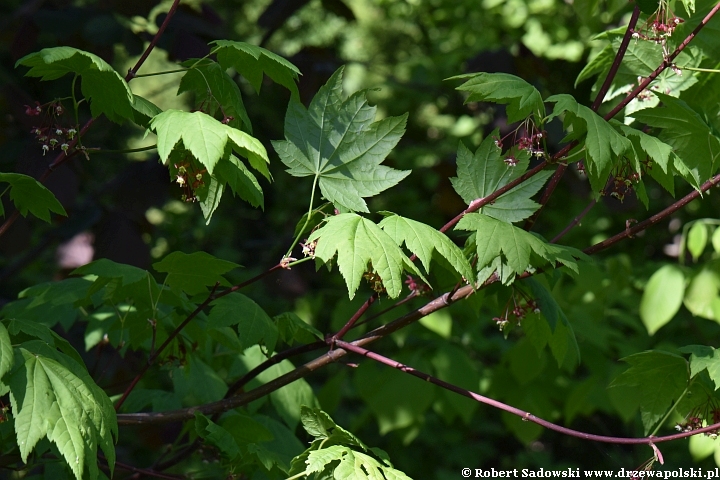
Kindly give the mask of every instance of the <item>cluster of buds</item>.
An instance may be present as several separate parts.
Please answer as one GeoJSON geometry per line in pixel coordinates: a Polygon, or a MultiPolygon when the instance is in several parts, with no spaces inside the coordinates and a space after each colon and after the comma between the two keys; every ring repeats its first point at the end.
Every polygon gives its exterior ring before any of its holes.
{"type": "Polygon", "coordinates": [[[40,117],[41,122],[40,126],[33,126],[31,132],[41,146],[44,155],[50,151],[59,148],[67,154],[70,142],[74,139],[78,132],[76,127],[67,127],[61,124],[60,118],[65,112],[63,105],[58,101],[50,102],[42,106],[36,101],[34,106],[25,105],[25,113],[29,116],[40,117]]]}
{"type": "Polygon", "coordinates": [[[521,321],[526,317],[528,313],[533,313],[537,314],[541,311],[536,300],[530,298],[521,303],[515,303],[512,310],[506,310],[505,315],[498,317],[493,317],[493,320],[502,332],[510,322],[512,320],[518,325],[520,325],[521,321]]]}
{"type": "MultiPolygon", "coordinates": [[[[704,419],[707,419],[707,426],[713,424],[720,423],[720,408],[713,403],[712,404],[708,403],[691,411],[685,419],[685,422],[676,424],[675,429],[680,432],[691,432],[703,428],[704,419]]],[[[716,439],[720,433],[720,429],[715,429],[704,433],[705,435],[713,439],[716,439]]]]}
{"type": "Polygon", "coordinates": [[[675,16],[669,9],[660,8],[654,15],[650,16],[641,29],[633,32],[632,36],[636,41],[639,39],[664,45],[667,39],[672,36],[675,29],[679,24],[684,22],[684,20],[675,16]]]}
{"type": "MultiPolygon", "coordinates": [[[[542,139],[546,136],[546,132],[536,131],[534,126],[529,126],[524,135],[519,138],[515,137],[515,146],[520,150],[524,150],[533,155],[539,158],[545,156],[545,151],[542,144],[542,139]]],[[[495,136],[493,137],[495,145],[502,150],[504,141],[511,135],[517,135],[520,129],[518,129],[502,138],[495,136]]],[[[505,163],[510,166],[514,166],[517,165],[517,160],[514,155],[510,155],[504,159],[505,163]]]]}
{"type": "Polygon", "coordinates": [[[369,283],[372,290],[378,293],[382,293],[386,290],[383,284],[382,278],[378,274],[371,270],[370,270],[363,273],[363,278],[369,283]]]}
{"type": "Polygon", "coordinates": [[[407,275],[407,279],[404,283],[407,285],[411,292],[417,296],[423,296],[428,294],[431,290],[429,286],[423,282],[417,280],[413,277],[411,275],[407,275]]]}
{"type": "Polygon", "coordinates": [[[626,195],[634,191],[634,185],[640,181],[640,173],[632,171],[628,173],[622,172],[616,173],[613,177],[609,186],[602,194],[606,194],[609,189],[609,195],[617,199],[621,202],[623,202],[626,195]]]}
{"type": "Polygon", "coordinates": [[[302,248],[302,254],[306,257],[315,258],[315,251],[317,244],[317,240],[311,241],[313,242],[308,242],[306,238],[305,243],[300,242],[300,244],[302,248]]]}
{"type": "Polygon", "coordinates": [[[183,191],[181,198],[184,202],[193,202],[197,201],[196,190],[200,187],[204,185],[204,174],[208,171],[204,168],[196,171],[190,161],[183,161],[182,162],[174,164],[176,171],[176,182],[182,187],[183,191]]]}

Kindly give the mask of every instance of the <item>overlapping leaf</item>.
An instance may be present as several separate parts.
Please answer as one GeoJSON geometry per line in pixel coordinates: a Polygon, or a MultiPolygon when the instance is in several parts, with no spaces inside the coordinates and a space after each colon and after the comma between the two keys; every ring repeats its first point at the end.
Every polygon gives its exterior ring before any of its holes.
{"type": "MultiPolygon", "coordinates": [[[[468,205],[474,200],[486,197],[522,175],[528,167],[530,155],[525,151],[513,151],[517,164],[513,167],[504,162],[501,148],[496,145],[493,137],[496,131],[483,140],[474,155],[461,142],[458,148],[457,163],[458,167],[457,172],[458,176],[450,179],[453,186],[456,191],[468,205]]],[[[529,198],[537,193],[548,178],[552,175],[553,171],[545,171],[536,175],[502,195],[493,202],[479,210],[482,213],[502,221],[513,223],[526,219],[536,211],[541,206],[529,198]]]]}
{"type": "Polygon", "coordinates": [[[689,359],[690,369],[690,374],[691,378],[702,372],[703,370],[707,370],[708,374],[715,385],[715,391],[720,387],[720,350],[710,346],[700,345],[690,345],[679,348],[681,352],[691,354],[689,359]]]}
{"type": "Polygon", "coordinates": [[[680,356],[661,351],[646,351],[621,359],[630,364],[630,368],[615,378],[610,386],[627,386],[636,387],[640,398],[641,415],[646,434],[665,414],[673,402],[677,400],[687,386],[690,378],[689,373],[688,362],[680,356]]]}
{"type": "Polygon", "coordinates": [[[227,125],[239,129],[244,125],[247,132],[252,133],[252,126],[243,103],[239,87],[218,63],[206,59],[195,65],[198,60],[189,60],[183,65],[193,65],[182,78],[178,90],[178,95],[185,92],[191,92],[195,94],[195,104],[203,106],[202,110],[213,117],[218,108],[227,118],[231,118],[227,125]]]}
{"type": "Polygon", "coordinates": [[[661,128],[658,138],[672,147],[682,168],[677,169],[696,189],[716,171],[720,154],[720,140],[715,133],[699,114],[683,101],[670,96],[657,93],[664,106],[643,110],[633,114],[637,120],[653,127],[661,128]]]}
{"type": "Polygon", "coordinates": [[[509,270],[503,273],[502,277],[511,280],[516,275],[543,264],[558,262],[577,272],[577,258],[584,259],[588,257],[574,248],[546,243],[534,235],[510,224],[492,218],[486,215],[478,213],[469,213],[464,216],[455,228],[459,230],[475,231],[475,241],[478,258],[477,269],[481,270],[485,267],[490,265],[500,257],[505,260],[501,264],[509,270]],[[531,261],[533,253],[536,257],[535,261],[531,261]]]}
{"type": "Polygon", "coordinates": [[[82,479],[87,466],[90,478],[97,478],[97,446],[101,447],[112,469],[115,457],[113,439],[117,434],[117,426],[114,409],[108,397],[92,380],[83,367],[38,341],[31,341],[15,351],[15,368],[8,379],[17,439],[23,461],[27,461],[28,456],[41,438],[46,437],[56,445],[78,480],[82,479]]]}
{"type": "Polygon", "coordinates": [[[402,251],[393,238],[373,222],[353,213],[348,213],[330,217],[326,224],[311,235],[307,241],[311,242],[316,240],[315,257],[328,264],[336,255],[339,269],[346,282],[350,298],[353,298],[363,276],[370,269],[381,277],[384,287],[391,298],[399,297],[402,287],[402,275],[403,269],[422,277],[422,275],[402,251]]]}
{"type": "Polygon", "coordinates": [[[341,210],[368,212],[368,208],[363,198],[373,196],[395,185],[408,175],[410,171],[399,171],[381,164],[400,139],[405,130],[407,115],[386,118],[375,122],[376,108],[368,105],[364,92],[359,92],[344,100],[342,93],[342,67],[330,79],[319,91],[307,109],[297,101],[291,101],[285,120],[285,141],[273,141],[274,147],[290,174],[297,177],[312,176],[317,180],[323,196],[341,210]]]}
{"type": "Polygon", "coordinates": [[[554,110],[548,118],[549,121],[565,112],[564,124],[566,129],[572,126],[572,132],[564,139],[582,141],[586,150],[585,161],[588,175],[593,191],[598,192],[603,188],[612,169],[616,165],[618,157],[633,148],[631,142],[620,134],[605,120],[589,108],[579,104],[571,95],[562,94],[549,97],[546,101],[555,103],[554,110]]]}
{"type": "MultiPolygon", "coordinates": [[[[26,175],[15,173],[0,173],[0,183],[10,183],[10,189],[9,195],[15,206],[19,210],[21,215],[27,216],[28,212],[45,221],[50,223],[50,211],[62,215],[67,216],[66,212],[55,196],[43,185],[33,178],[26,175]]],[[[0,201],[0,215],[4,215],[4,210],[0,201]]]]}
{"type": "Polygon", "coordinates": [[[466,102],[490,101],[507,105],[506,113],[509,123],[517,122],[533,114],[539,124],[543,118],[545,110],[542,97],[537,89],[517,76],[504,73],[487,73],[483,72],[456,76],[449,79],[470,79],[463,84],[457,90],[470,92],[466,102]]]}
{"type": "Polygon", "coordinates": [[[43,49],[25,56],[16,62],[16,67],[20,65],[31,67],[26,76],[39,77],[43,80],[53,80],[70,73],[81,76],[81,92],[89,102],[91,113],[94,118],[104,113],[112,122],[121,123],[126,119],[132,119],[134,115],[134,97],[123,77],[118,74],[109,64],[99,57],[91,53],[69,47],[64,46],[43,49]]]}
{"type": "Polygon", "coordinates": [[[406,247],[420,259],[426,272],[430,272],[430,263],[434,252],[439,253],[460,275],[469,280],[473,278],[472,269],[461,249],[450,240],[447,236],[435,229],[425,224],[397,215],[391,215],[381,221],[378,226],[394,240],[397,245],[405,243],[406,247]]]}
{"type": "Polygon", "coordinates": [[[258,140],[244,132],[223,124],[212,117],[202,112],[186,112],[170,109],[154,117],[150,123],[150,128],[157,133],[158,141],[158,153],[161,159],[165,162],[181,140],[185,149],[189,151],[207,170],[210,175],[219,161],[224,158],[228,158],[230,149],[247,158],[252,166],[256,169],[262,169],[269,161],[265,148],[258,140]]]}
{"type": "Polygon", "coordinates": [[[208,317],[208,327],[215,328],[237,325],[239,339],[244,349],[261,342],[267,347],[268,351],[273,352],[279,335],[277,326],[262,308],[251,299],[239,293],[232,293],[212,302],[213,307],[208,317]]]}
{"type": "Polygon", "coordinates": [[[299,96],[296,81],[300,72],[295,65],[283,58],[261,47],[242,42],[225,40],[218,40],[210,43],[217,45],[213,50],[217,55],[218,61],[224,69],[232,68],[245,77],[257,92],[259,93],[264,73],[277,83],[289,89],[296,100],[299,96]]]}
{"type": "Polygon", "coordinates": [[[190,295],[207,292],[206,287],[214,285],[218,282],[223,285],[229,284],[221,275],[240,266],[235,263],[219,259],[205,252],[200,251],[189,254],[181,252],[174,252],[168,255],[159,262],[154,263],[153,267],[156,271],[167,273],[165,284],[174,289],[182,290],[190,295]]]}

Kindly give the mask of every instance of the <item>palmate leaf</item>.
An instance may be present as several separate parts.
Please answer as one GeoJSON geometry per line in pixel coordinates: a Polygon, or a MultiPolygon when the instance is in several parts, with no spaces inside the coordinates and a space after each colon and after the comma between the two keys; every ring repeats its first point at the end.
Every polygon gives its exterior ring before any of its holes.
{"type": "Polygon", "coordinates": [[[491,264],[500,256],[504,257],[508,271],[502,273],[502,277],[512,281],[514,275],[520,274],[529,269],[548,263],[554,264],[558,262],[566,266],[577,273],[577,258],[584,259],[589,258],[578,250],[568,247],[546,243],[534,235],[512,225],[479,213],[469,213],[462,218],[455,228],[459,230],[474,231],[478,261],[476,266],[479,271],[491,264]],[[532,254],[536,255],[536,260],[532,261],[532,254]],[[540,262],[536,261],[539,256],[540,262]]]}
{"type": "Polygon", "coordinates": [[[294,99],[299,99],[296,81],[300,72],[296,66],[282,57],[261,47],[242,42],[226,40],[218,40],[210,43],[216,45],[212,52],[217,53],[218,62],[225,69],[233,68],[248,80],[255,90],[259,93],[264,73],[277,83],[289,89],[294,99]]]}
{"type": "Polygon", "coordinates": [[[208,328],[218,328],[237,325],[239,339],[244,349],[261,342],[265,345],[270,352],[274,351],[279,334],[277,326],[262,308],[251,299],[239,293],[235,292],[211,302],[213,306],[208,317],[208,328]]]}
{"type": "Polygon", "coordinates": [[[26,462],[29,455],[41,438],[46,437],[55,444],[78,480],[82,479],[87,467],[88,476],[95,479],[98,475],[97,460],[97,446],[101,447],[112,469],[115,458],[113,438],[117,436],[117,424],[114,410],[108,397],[92,380],[83,367],[39,341],[24,342],[15,352],[15,368],[8,379],[17,440],[22,460],[26,462]]]}
{"type": "Polygon", "coordinates": [[[420,259],[426,272],[430,272],[430,263],[434,252],[439,253],[462,276],[469,281],[473,278],[472,268],[461,249],[450,240],[446,235],[428,225],[394,214],[382,220],[378,225],[386,233],[399,245],[405,243],[406,247],[420,259]]]}
{"type": "Polygon", "coordinates": [[[704,370],[707,370],[708,374],[715,385],[715,391],[720,387],[720,350],[710,346],[700,345],[688,345],[678,349],[682,352],[691,354],[689,359],[690,369],[690,377],[692,378],[704,370]]]}
{"type": "Polygon", "coordinates": [[[647,434],[650,430],[665,414],[670,407],[679,397],[687,386],[690,379],[688,363],[685,359],[677,355],[661,351],[647,351],[622,358],[626,363],[630,364],[630,368],[615,378],[609,387],[622,386],[637,387],[640,397],[641,418],[647,434]]]}
{"type": "Polygon", "coordinates": [[[315,257],[328,264],[336,254],[339,269],[346,282],[350,298],[354,297],[364,273],[370,269],[381,277],[384,286],[390,298],[398,298],[402,288],[402,273],[404,269],[424,279],[422,275],[398,246],[394,239],[373,222],[353,213],[331,216],[325,225],[312,233],[308,240],[310,243],[316,240],[315,257]]]}
{"type": "Polygon", "coordinates": [[[667,95],[656,93],[662,102],[663,106],[644,110],[633,114],[635,119],[653,127],[662,129],[659,133],[658,138],[672,147],[676,155],[676,159],[680,164],[678,170],[690,184],[697,188],[710,177],[717,168],[720,155],[720,140],[700,115],[683,101],[667,95]]]}
{"type": "MultiPolygon", "coordinates": [[[[10,183],[10,189],[9,195],[15,206],[24,217],[30,212],[37,217],[47,222],[50,222],[50,211],[62,215],[67,216],[66,212],[55,196],[43,185],[33,178],[26,175],[15,173],[0,173],[0,183],[10,183]]],[[[4,210],[0,201],[0,215],[4,215],[4,210]]]]}
{"type": "Polygon", "coordinates": [[[545,109],[542,97],[537,89],[522,79],[513,75],[504,73],[481,73],[473,73],[451,77],[447,80],[462,79],[470,79],[456,90],[470,92],[465,102],[491,101],[508,105],[506,111],[509,123],[520,121],[531,115],[535,116],[537,123],[540,123],[544,115],[545,109]]]}
{"type": "Polygon", "coordinates": [[[154,117],[150,123],[150,128],[157,133],[158,141],[158,153],[163,162],[167,161],[172,151],[178,147],[178,143],[182,141],[183,146],[212,174],[215,167],[222,158],[228,158],[229,154],[227,146],[240,155],[246,157],[256,170],[263,168],[269,161],[266,151],[260,141],[244,132],[223,124],[212,117],[202,112],[186,112],[170,109],[154,117]]]}
{"type": "Polygon", "coordinates": [[[206,59],[196,65],[197,60],[193,59],[183,63],[184,66],[192,66],[182,78],[177,93],[191,92],[195,94],[195,106],[203,105],[202,110],[214,116],[216,110],[220,109],[226,117],[233,117],[226,125],[239,129],[244,125],[247,132],[252,133],[252,126],[243,103],[239,87],[219,64],[213,61],[206,59]]]}
{"type": "Polygon", "coordinates": [[[373,196],[395,185],[408,175],[410,171],[399,171],[381,164],[400,139],[405,130],[407,115],[391,117],[375,122],[376,108],[368,105],[364,92],[359,92],[343,101],[342,90],[342,78],[343,68],[340,68],[316,94],[307,110],[298,101],[291,101],[285,120],[285,141],[272,141],[275,149],[291,175],[298,177],[313,176],[318,182],[323,196],[341,210],[370,212],[363,198],[373,196]]]}
{"type": "MultiPolygon", "coordinates": [[[[476,151],[474,155],[461,142],[458,148],[457,163],[458,167],[457,172],[458,176],[450,179],[453,186],[456,191],[468,205],[473,201],[487,196],[519,177],[525,172],[529,164],[530,153],[523,151],[516,151],[512,152],[518,163],[514,166],[510,166],[503,161],[502,150],[495,143],[493,137],[497,134],[497,130],[484,139],[476,151]]],[[[529,198],[538,192],[547,179],[552,175],[553,171],[546,171],[538,174],[497,198],[493,203],[482,208],[479,212],[502,221],[513,223],[526,219],[541,206],[529,198]]]]}
{"type": "Polygon", "coordinates": [[[571,95],[562,94],[549,97],[545,100],[556,104],[547,121],[549,121],[565,112],[564,124],[566,129],[572,126],[572,132],[564,140],[577,140],[583,142],[586,150],[585,160],[587,173],[594,192],[602,190],[612,169],[621,155],[632,148],[631,142],[620,134],[605,120],[589,108],[579,104],[571,95]]]}
{"type": "Polygon", "coordinates": [[[99,57],[91,53],[69,47],[63,46],[43,49],[38,52],[27,55],[16,62],[15,66],[21,65],[31,67],[25,76],[39,77],[43,80],[53,80],[61,77],[69,73],[73,73],[81,77],[81,92],[89,102],[92,116],[97,117],[104,113],[112,122],[121,123],[126,119],[134,119],[134,97],[126,82],[109,64],[99,57]]]}

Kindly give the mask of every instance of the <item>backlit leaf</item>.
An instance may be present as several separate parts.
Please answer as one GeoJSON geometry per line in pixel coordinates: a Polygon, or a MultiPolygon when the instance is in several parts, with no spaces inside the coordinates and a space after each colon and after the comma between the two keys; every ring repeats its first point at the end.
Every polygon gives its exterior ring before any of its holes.
{"type": "Polygon", "coordinates": [[[486,73],[482,72],[462,75],[452,77],[448,80],[470,78],[456,90],[470,92],[465,102],[491,101],[507,105],[507,115],[509,123],[517,122],[531,115],[535,116],[538,124],[544,116],[545,109],[542,97],[536,88],[520,78],[506,73],[486,73]]]}
{"type": "Polygon", "coordinates": [[[339,269],[346,282],[350,298],[354,297],[364,273],[370,270],[380,276],[383,285],[391,298],[397,298],[402,290],[403,278],[403,269],[422,277],[420,273],[398,246],[394,239],[373,222],[353,213],[331,216],[325,225],[312,233],[308,240],[310,242],[317,240],[315,257],[327,263],[336,256],[339,269]]]}
{"type": "Polygon", "coordinates": [[[682,270],[673,265],[665,265],[651,276],[644,291],[640,306],[640,316],[650,335],[652,335],[673,318],[681,306],[685,291],[685,279],[682,270]]]}
{"type": "Polygon", "coordinates": [[[696,262],[705,249],[708,239],[708,232],[707,225],[701,221],[697,221],[693,225],[688,232],[686,245],[693,258],[696,262]]]}
{"type": "Polygon", "coordinates": [[[682,352],[691,354],[689,361],[690,367],[690,376],[694,377],[703,370],[707,370],[711,379],[715,384],[715,389],[720,388],[720,351],[711,346],[697,345],[687,345],[678,349],[682,352]]]}
{"type": "Polygon", "coordinates": [[[20,65],[31,67],[25,76],[39,77],[43,80],[53,80],[61,77],[69,73],[73,73],[81,77],[81,92],[89,102],[92,116],[97,117],[103,114],[115,123],[121,123],[126,119],[132,119],[134,115],[134,97],[123,77],[118,74],[109,64],[99,57],[91,53],[65,46],[46,48],[34,53],[27,55],[16,62],[16,67],[20,65]]]}

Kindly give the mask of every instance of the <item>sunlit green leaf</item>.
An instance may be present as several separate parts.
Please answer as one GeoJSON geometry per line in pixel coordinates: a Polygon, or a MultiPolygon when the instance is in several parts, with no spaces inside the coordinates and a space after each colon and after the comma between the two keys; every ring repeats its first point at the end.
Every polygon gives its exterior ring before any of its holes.
{"type": "Polygon", "coordinates": [[[644,291],[640,306],[640,316],[650,335],[652,335],[674,317],[682,304],[682,300],[685,294],[685,278],[682,270],[673,265],[665,265],[651,276],[644,291]]]}

